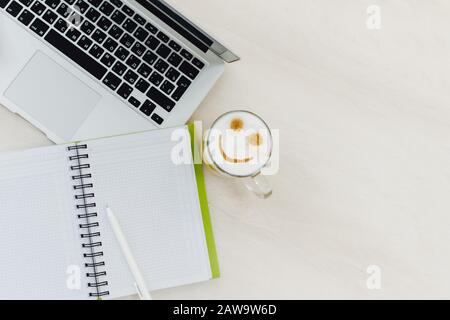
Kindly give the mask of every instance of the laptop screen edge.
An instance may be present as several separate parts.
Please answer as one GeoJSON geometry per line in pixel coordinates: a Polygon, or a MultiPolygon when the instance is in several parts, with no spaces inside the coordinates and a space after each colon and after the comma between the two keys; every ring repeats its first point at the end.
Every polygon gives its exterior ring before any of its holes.
{"type": "Polygon", "coordinates": [[[239,57],[192,22],[175,9],[169,5],[165,1],[157,0],[134,0],[139,4],[189,41],[196,47],[205,53],[209,50],[228,63],[234,62],[240,60],[239,57]]]}

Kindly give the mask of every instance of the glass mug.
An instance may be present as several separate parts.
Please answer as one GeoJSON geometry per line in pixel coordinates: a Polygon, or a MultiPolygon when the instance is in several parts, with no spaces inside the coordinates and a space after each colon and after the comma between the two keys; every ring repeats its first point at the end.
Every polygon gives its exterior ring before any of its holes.
{"type": "Polygon", "coordinates": [[[271,131],[267,124],[259,116],[252,112],[244,110],[238,110],[225,113],[215,120],[211,127],[206,133],[204,137],[203,159],[205,164],[216,173],[223,176],[233,178],[238,178],[244,183],[247,188],[259,197],[264,199],[269,197],[272,193],[272,189],[269,183],[262,173],[270,162],[273,148],[273,140],[271,131]]]}

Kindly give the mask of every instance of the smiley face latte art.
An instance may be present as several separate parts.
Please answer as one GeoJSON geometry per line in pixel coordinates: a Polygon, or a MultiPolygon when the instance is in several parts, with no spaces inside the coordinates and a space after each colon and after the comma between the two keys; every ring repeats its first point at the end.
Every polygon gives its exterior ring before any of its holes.
{"type": "Polygon", "coordinates": [[[270,132],[265,123],[257,116],[252,113],[241,111],[227,113],[216,121],[207,136],[205,147],[205,159],[208,164],[213,163],[218,170],[234,176],[251,176],[257,174],[261,168],[265,166],[270,158],[270,154],[272,145],[272,140],[270,132]]]}

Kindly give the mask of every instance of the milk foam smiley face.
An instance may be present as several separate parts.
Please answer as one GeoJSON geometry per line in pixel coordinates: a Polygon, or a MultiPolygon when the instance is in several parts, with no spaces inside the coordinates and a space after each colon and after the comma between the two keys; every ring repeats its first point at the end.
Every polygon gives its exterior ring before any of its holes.
{"type": "Polygon", "coordinates": [[[251,113],[240,111],[226,114],[217,120],[211,129],[206,142],[206,150],[209,154],[206,160],[211,160],[219,170],[231,175],[242,177],[255,175],[266,165],[270,158],[272,145],[272,141],[270,131],[265,123],[258,117],[251,113]]]}
{"type": "Polygon", "coordinates": [[[257,152],[262,143],[262,135],[258,132],[254,132],[254,130],[244,130],[244,120],[240,118],[234,118],[230,121],[229,130],[220,136],[219,143],[220,152],[225,161],[238,164],[239,163],[248,163],[258,157],[258,153],[257,152]],[[244,151],[244,155],[238,156],[240,150],[244,151]],[[230,150],[234,153],[231,155],[227,154],[230,150]],[[230,142],[230,146],[224,146],[230,142]],[[254,155],[252,151],[257,151],[254,155]],[[226,141],[224,145],[224,140],[226,141]]]}

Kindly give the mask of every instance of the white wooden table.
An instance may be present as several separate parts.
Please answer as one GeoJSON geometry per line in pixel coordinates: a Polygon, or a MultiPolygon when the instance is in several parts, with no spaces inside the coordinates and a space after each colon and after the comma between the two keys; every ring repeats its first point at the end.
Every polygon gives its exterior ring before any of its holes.
{"type": "MultiPolygon", "coordinates": [[[[225,74],[192,118],[208,125],[221,113],[236,108],[249,108],[264,117],[272,128],[281,129],[281,165],[279,174],[270,178],[274,188],[274,195],[268,200],[259,200],[237,182],[219,178],[207,172],[206,179],[222,274],[219,280],[153,293],[156,299],[288,298],[450,298],[450,40],[450,5],[449,1],[315,0],[207,0],[169,0],[173,5],[213,34],[242,57],[242,61],[228,66],[225,74]],[[381,14],[381,29],[367,28],[367,7],[378,4],[381,14]],[[370,282],[380,289],[367,286],[367,267],[376,265],[370,282]]],[[[44,135],[16,115],[0,107],[0,149],[7,150],[51,144],[44,135]]]]}

